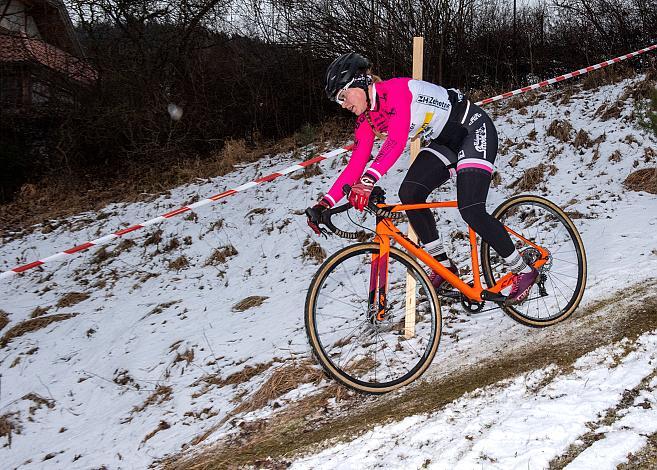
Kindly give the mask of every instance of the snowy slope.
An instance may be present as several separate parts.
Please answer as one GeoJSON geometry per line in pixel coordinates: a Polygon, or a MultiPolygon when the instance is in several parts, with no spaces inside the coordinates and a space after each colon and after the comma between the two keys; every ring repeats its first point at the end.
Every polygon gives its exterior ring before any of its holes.
{"type": "MultiPolygon", "coordinates": [[[[4,466],[27,468],[143,468],[207,433],[206,444],[238,430],[230,414],[269,378],[276,368],[309,357],[302,317],[306,287],[318,264],[302,255],[310,233],[300,212],[326,188],[342,168],[338,161],[324,164],[321,175],[282,179],[238,194],[189,217],[184,216],[130,238],[134,243],[120,242],[0,284],[0,307],[11,321],[0,334],[34,315],[43,319],[62,314],[76,314],[12,339],[0,351],[0,415],[16,425],[9,446],[8,435],[1,439],[0,458],[4,466]],[[242,311],[232,307],[249,296],[263,296],[262,303],[242,311]],[[222,384],[232,374],[251,369],[261,372],[236,383],[222,384]]],[[[489,194],[489,210],[515,191],[506,187],[538,164],[554,165],[556,172],[534,191],[583,216],[575,221],[587,248],[589,276],[584,305],[644,279],[654,278],[657,265],[657,197],[625,190],[621,183],[631,171],[657,164],[648,148],[657,149],[657,139],[636,128],[630,119],[633,99],[624,97],[620,115],[605,120],[600,106],[610,107],[638,84],[639,78],[589,91],[577,90],[566,104],[547,98],[563,96],[546,93],[540,101],[523,109],[500,108],[495,114],[503,152],[496,161],[502,182],[489,194]],[[574,128],[567,144],[545,134],[554,119],[568,119],[574,128]],[[575,149],[572,142],[578,130],[585,129],[596,145],[575,149]]],[[[86,213],[44,228],[0,247],[0,270],[43,257],[128,225],[151,218],[200,197],[212,195],[290,165],[295,157],[283,154],[240,169],[224,177],[183,186],[145,203],[108,205],[100,214],[86,213]]],[[[498,312],[471,317],[457,311],[458,322],[448,320],[436,361],[426,376],[438,376],[466,362],[475,362],[510,341],[531,341],[533,333],[498,312]]],[[[654,369],[654,334],[641,339],[642,350],[628,358],[614,380],[614,387],[595,396],[606,404],[654,369]]],[[[525,396],[524,383],[510,382],[502,392],[485,391],[481,397],[464,397],[444,412],[465,406],[472,414],[505,413],[507,397],[525,396]]],[[[604,371],[591,365],[604,352],[583,361],[581,368],[555,385],[554,394],[570,394],[571,381],[597,380],[604,385],[604,371]]],[[[411,425],[462,434],[466,421],[442,428],[447,415],[413,417],[386,431],[393,436],[411,425]]],[[[393,201],[409,157],[405,154],[382,182],[393,201]]],[[[492,432],[473,435],[476,442],[462,464],[474,463],[498,436],[492,432]]],[[[401,455],[414,455],[411,466],[422,465],[421,458],[437,461],[434,453],[423,454],[415,443],[407,449],[392,450],[390,456],[406,467],[401,455]]],[[[317,385],[306,384],[282,397],[279,406],[327,386],[325,380],[317,385]]],[[[298,465],[335,464],[345,450],[339,448],[298,465]]],[[[463,229],[456,211],[440,224],[444,234],[463,229]]],[[[546,443],[555,452],[577,438],[579,429],[572,429],[557,443],[546,443]]],[[[341,239],[319,241],[328,254],[344,244],[341,239]]],[[[453,184],[440,190],[440,198],[454,198],[453,184]]],[[[454,244],[458,260],[465,260],[467,247],[454,244]]],[[[262,417],[277,411],[270,405],[254,413],[262,417]]],[[[509,455],[483,453],[504,463],[509,455]]],[[[521,422],[524,414],[513,408],[515,421],[521,422]]],[[[534,397],[540,410],[547,398],[534,397]]],[[[427,439],[445,439],[445,434],[431,434],[427,439]]],[[[533,461],[517,460],[525,468],[533,461]]]]}

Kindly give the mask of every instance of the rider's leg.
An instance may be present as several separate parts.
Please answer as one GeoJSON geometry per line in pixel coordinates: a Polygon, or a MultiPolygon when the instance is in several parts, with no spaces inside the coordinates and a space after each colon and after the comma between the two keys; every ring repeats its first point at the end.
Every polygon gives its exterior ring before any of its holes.
{"type": "Polygon", "coordinates": [[[507,294],[507,302],[511,304],[521,302],[526,299],[532,286],[538,278],[538,270],[527,265],[518,251],[501,223],[486,212],[485,203],[489,185],[492,177],[493,165],[497,153],[498,137],[494,124],[485,112],[474,104],[466,118],[468,132],[458,156],[457,169],[457,188],[459,208],[464,219],[485,241],[491,245],[504,260],[514,275],[511,289],[507,294]]]}
{"type": "MultiPolygon", "coordinates": [[[[416,204],[425,202],[430,193],[449,179],[449,172],[445,165],[434,153],[427,149],[422,149],[408,171],[399,189],[399,199],[404,204],[416,204]]],[[[430,209],[421,209],[423,210],[406,211],[411,225],[422,243],[426,245],[438,240],[439,236],[433,214],[430,209]]]]}
{"type": "MultiPolygon", "coordinates": [[[[455,160],[456,156],[450,149],[433,146],[421,150],[410,168],[399,189],[399,196],[402,204],[411,204],[424,203],[431,192],[449,179],[450,173],[445,162],[449,163],[444,154],[451,156],[455,160]]],[[[446,263],[448,268],[454,273],[458,271],[446,254],[438,233],[434,216],[430,208],[421,210],[407,211],[407,215],[412,226],[424,246],[425,250],[441,263],[446,263]]],[[[440,287],[444,282],[442,277],[434,272],[430,272],[430,277],[435,288],[440,287]]]]}

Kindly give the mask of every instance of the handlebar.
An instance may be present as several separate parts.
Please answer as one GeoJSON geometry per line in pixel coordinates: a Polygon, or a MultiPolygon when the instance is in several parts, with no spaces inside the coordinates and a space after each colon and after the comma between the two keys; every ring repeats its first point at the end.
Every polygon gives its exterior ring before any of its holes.
{"type": "MultiPolygon", "coordinates": [[[[341,238],[350,239],[356,239],[361,238],[363,231],[358,231],[352,232],[339,229],[333,223],[331,219],[332,216],[349,210],[353,206],[349,202],[323,211],[320,216],[312,207],[305,210],[306,215],[312,219],[317,220],[321,224],[327,227],[329,231],[341,238]]],[[[385,193],[382,188],[375,186],[373,189],[365,210],[373,214],[378,218],[389,218],[397,220],[403,217],[403,213],[392,212],[390,208],[379,207],[379,204],[385,204],[385,193]]],[[[352,188],[348,185],[343,185],[343,193],[347,196],[350,192],[352,188]]]]}

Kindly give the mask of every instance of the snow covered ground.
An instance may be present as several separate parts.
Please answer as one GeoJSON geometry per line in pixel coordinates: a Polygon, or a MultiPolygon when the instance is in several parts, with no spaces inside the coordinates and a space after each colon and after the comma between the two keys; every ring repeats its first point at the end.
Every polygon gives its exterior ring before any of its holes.
{"type": "MultiPolygon", "coordinates": [[[[10,321],[0,335],[32,317],[32,330],[0,343],[0,414],[14,431],[0,438],[0,458],[5,468],[144,468],[161,457],[181,451],[202,435],[204,445],[239,432],[240,415],[234,415],[279,368],[310,357],[302,320],[307,285],[318,264],[303,254],[312,238],[301,211],[327,189],[342,167],[337,161],[321,165],[321,175],[282,179],[239,194],[189,216],[183,216],[111,245],[0,284],[0,307],[10,321]],[[249,309],[236,308],[239,302],[252,296],[249,309]]],[[[641,447],[653,430],[657,332],[646,333],[620,364],[609,364],[605,357],[624,344],[608,345],[580,359],[573,370],[536,389],[549,367],[463,397],[432,415],[414,416],[295,463],[298,467],[374,466],[383,459],[390,466],[540,468],[580,439],[600,412],[619,403],[624,393],[652,375],[633,402],[622,409],[623,418],[600,430],[605,436],[579,455],[570,465],[608,466],[626,460],[627,453],[641,447]]],[[[633,100],[626,96],[642,77],[588,91],[578,90],[566,101],[563,92],[546,92],[538,103],[518,109],[501,107],[496,118],[502,150],[496,163],[502,182],[489,194],[489,210],[515,192],[508,186],[541,162],[555,173],[534,189],[580,217],[575,220],[588,252],[589,276],[583,306],[653,277],[657,267],[657,197],[624,189],[621,182],[634,170],[657,165],[657,139],[637,127],[632,120],[633,100]],[[567,120],[573,125],[566,143],[546,134],[555,119],[567,120]],[[593,144],[572,145],[579,130],[585,130],[593,144]]],[[[179,187],[146,203],[109,205],[100,213],[85,213],[44,227],[0,247],[0,270],[41,258],[204,197],[218,193],[287,166],[309,155],[281,155],[244,167],[224,177],[179,187]]],[[[529,343],[542,332],[520,326],[498,311],[470,317],[458,309],[446,316],[443,339],[427,380],[490,356],[508,344],[529,343]]],[[[326,387],[328,382],[302,385],[250,414],[248,420],[273,415],[288,404],[326,387]]],[[[393,201],[409,158],[405,154],[382,182],[393,201]]],[[[464,227],[455,210],[440,225],[445,238],[464,227]]],[[[344,240],[318,240],[328,254],[345,244],[344,240]]],[[[466,245],[450,244],[460,262],[468,256],[466,245]]],[[[454,198],[454,185],[445,185],[438,197],[454,198]]]]}

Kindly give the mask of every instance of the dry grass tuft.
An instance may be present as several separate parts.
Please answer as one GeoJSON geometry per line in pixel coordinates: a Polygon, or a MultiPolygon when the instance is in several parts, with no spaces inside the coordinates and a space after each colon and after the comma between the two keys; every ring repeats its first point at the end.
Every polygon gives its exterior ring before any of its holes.
{"type": "Polygon", "coordinates": [[[654,194],[657,194],[657,168],[647,168],[638,170],[630,174],[623,183],[625,187],[633,191],[643,191],[654,194]]]}
{"type": "Polygon", "coordinates": [[[304,168],[303,173],[296,173],[290,177],[295,180],[306,179],[323,174],[323,172],[319,164],[313,164],[304,168]]]}
{"type": "Polygon", "coordinates": [[[562,142],[569,142],[571,139],[570,135],[573,129],[572,125],[568,121],[562,120],[554,120],[550,125],[547,130],[547,135],[551,136],[556,138],[562,142]]]}
{"type": "Polygon", "coordinates": [[[12,441],[12,436],[14,433],[20,435],[22,430],[22,428],[16,419],[20,416],[18,412],[13,413],[7,413],[1,416],[0,417],[0,438],[7,438],[8,442],[7,446],[11,447],[12,441]]]}
{"type": "Polygon", "coordinates": [[[106,247],[103,246],[97,250],[93,255],[91,262],[93,264],[101,264],[115,256],[114,255],[113,252],[107,251],[106,247]]]}
{"type": "Polygon", "coordinates": [[[302,384],[309,383],[317,384],[324,378],[324,374],[321,369],[313,365],[313,361],[305,360],[300,362],[276,368],[270,377],[248,400],[237,407],[231,414],[232,415],[244,412],[249,412],[263,407],[271,401],[276,399],[297,388],[302,384]]]}
{"type": "Polygon", "coordinates": [[[327,256],[326,252],[318,243],[307,238],[304,243],[304,247],[302,252],[302,256],[303,260],[314,260],[317,264],[321,264],[325,260],[327,256]]]}
{"type": "Polygon", "coordinates": [[[238,252],[233,245],[227,245],[222,247],[215,249],[212,255],[205,261],[205,266],[214,266],[225,263],[229,257],[236,256],[238,252]]]}
{"type": "Polygon", "coordinates": [[[580,129],[577,134],[573,143],[573,144],[576,149],[585,148],[590,148],[593,144],[587,131],[583,129],[580,129]]]}
{"type": "Polygon", "coordinates": [[[179,271],[186,268],[190,265],[189,261],[186,256],[183,255],[170,262],[169,260],[169,266],[168,264],[169,269],[177,271],[179,271]]]}
{"type": "Polygon", "coordinates": [[[159,432],[163,430],[169,429],[171,426],[166,421],[162,420],[158,425],[157,428],[152,431],[145,436],[140,445],[142,445],[153,437],[159,432]]]}
{"type": "Polygon", "coordinates": [[[280,358],[275,358],[271,361],[266,363],[259,363],[253,366],[247,365],[245,368],[238,372],[234,373],[223,379],[218,375],[207,375],[202,377],[193,384],[192,385],[193,387],[203,383],[204,385],[201,391],[195,392],[192,396],[192,398],[197,398],[208,392],[213,386],[223,387],[229,385],[239,385],[247,382],[256,376],[259,375],[268,369],[276,362],[280,362],[280,358]]]}
{"type": "Polygon", "coordinates": [[[557,171],[557,167],[554,165],[546,165],[542,163],[537,166],[527,169],[523,176],[508,186],[508,188],[518,191],[530,191],[536,189],[540,183],[544,180],[545,173],[547,172],[549,176],[555,175],[557,171]]]}
{"type": "Polygon", "coordinates": [[[7,331],[0,340],[0,348],[4,348],[10,341],[27,333],[35,331],[44,328],[53,323],[69,319],[79,314],[75,313],[71,313],[69,314],[58,314],[40,317],[26,320],[14,326],[7,331]]]}
{"type": "Polygon", "coordinates": [[[37,307],[30,313],[30,318],[36,318],[46,315],[50,307],[44,307],[46,308],[41,307],[37,307]]]}
{"type": "Polygon", "coordinates": [[[188,349],[183,353],[182,354],[178,352],[176,356],[173,361],[174,365],[180,362],[186,362],[187,365],[191,363],[194,360],[195,354],[193,347],[192,349],[188,349]]]}
{"type": "Polygon", "coordinates": [[[606,121],[612,119],[618,119],[622,112],[622,105],[618,103],[617,101],[603,111],[600,117],[601,121],[606,121]]]}
{"type": "Polygon", "coordinates": [[[31,407],[30,405],[29,412],[32,416],[36,411],[40,409],[44,406],[52,410],[55,406],[55,400],[45,398],[35,393],[30,393],[23,396],[21,400],[28,400],[34,403],[31,407]]]}
{"type": "Polygon", "coordinates": [[[627,78],[631,78],[636,75],[636,71],[630,66],[623,64],[616,64],[616,66],[597,70],[589,73],[585,75],[581,83],[584,90],[591,90],[604,85],[615,84],[627,78]]]}
{"type": "Polygon", "coordinates": [[[259,306],[270,297],[264,296],[249,296],[236,304],[231,308],[235,312],[242,312],[255,307],[259,306]]]}
{"type": "Polygon", "coordinates": [[[149,236],[144,242],[144,246],[154,245],[158,245],[162,240],[163,230],[159,229],[157,230],[151,234],[149,236]]]}
{"type": "Polygon", "coordinates": [[[611,162],[615,162],[616,163],[621,161],[622,155],[620,151],[619,150],[615,150],[610,156],[608,160],[611,162]]]}
{"type": "Polygon", "coordinates": [[[5,311],[1,310],[0,311],[0,332],[9,322],[8,315],[5,311]]]}
{"type": "Polygon", "coordinates": [[[172,301],[164,303],[159,304],[152,310],[141,319],[148,317],[147,316],[153,315],[157,315],[161,313],[166,309],[176,304],[181,302],[181,300],[174,300],[176,301],[172,301]]]}
{"type": "Polygon", "coordinates": [[[90,295],[86,293],[75,292],[71,292],[66,294],[60,298],[56,305],[59,308],[69,307],[88,299],[90,295]]]}
{"type": "Polygon", "coordinates": [[[132,409],[132,413],[138,413],[144,411],[148,407],[152,405],[159,405],[167,401],[171,400],[173,392],[172,387],[168,386],[158,385],[154,391],[149,396],[141,406],[136,406],[132,409]]]}

